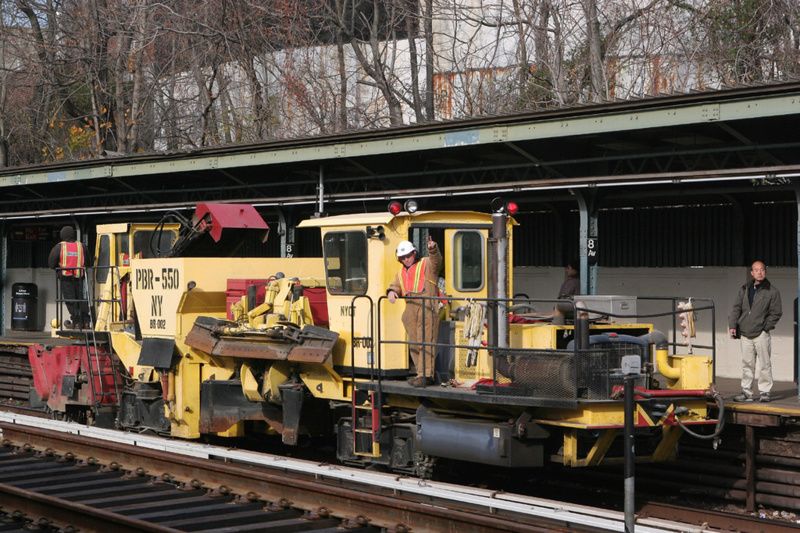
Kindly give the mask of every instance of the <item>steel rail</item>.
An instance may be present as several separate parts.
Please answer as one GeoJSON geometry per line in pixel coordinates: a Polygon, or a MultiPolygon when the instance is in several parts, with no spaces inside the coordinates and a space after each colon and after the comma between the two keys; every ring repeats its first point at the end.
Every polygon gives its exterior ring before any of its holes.
{"type": "Polygon", "coordinates": [[[258,470],[246,466],[181,456],[161,451],[108,442],[101,442],[87,437],[60,433],[34,428],[25,428],[2,423],[3,440],[61,455],[69,453],[75,457],[107,464],[115,463],[125,470],[199,487],[246,495],[248,499],[261,499],[274,502],[290,502],[292,506],[318,513],[328,513],[361,521],[368,519],[372,525],[393,528],[411,528],[415,531],[439,531],[452,527],[476,528],[480,531],[503,531],[516,532],[539,531],[569,531],[572,525],[566,517],[563,521],[547,520],[538,524],[517,522],[525,517],[514,517],[508,514],[483,515],[467,508],[446,508],[430,502],[401,499],[388,494],[368,493],[347,487],[327,484],[313,477],[258,470]]]}
{"type": "MultiPolygon", "coordinates": [[[[274,502],[289,502],[291,506],[321,514],[325,513],[396,530],[433,531],[465,529],[471,531],[622,531],[622,513],[537,498],[420,480],[319,464],[282,457],[113,432],[123,437],[137,440],[138,446],[98,439],[96,429],[74,424],[57,424],[90,431],[91,437],[11,423],[0,423],[4,438],[20,445],[72,455],[85,460],[120,465],[123,469],[185,483],[193,486],[246,495],[250,499],[262,499],[274,502]],[[254,463],[260,456],[262,464],[254,463]]],[[[690,524],[644,519],[637,522],[637,530],[643,533],[657,531],[701,531],[690,524]]],[[[43,425],[42,419],[34,419],[37,426],[43,425]]]]}
{"type": "Polygon", "coordinates": [[[762,531],[772,533],[797,533],[800,529],[799,525],[767,520],[753,517],[709,510],[702,510],[662,503],[649,502],[640,508],[639,512],[640,516],[647,516],[655,518],[661,518],[678,519],[697,524],[703,524],[710,528],[723,531],[762,531]]]}

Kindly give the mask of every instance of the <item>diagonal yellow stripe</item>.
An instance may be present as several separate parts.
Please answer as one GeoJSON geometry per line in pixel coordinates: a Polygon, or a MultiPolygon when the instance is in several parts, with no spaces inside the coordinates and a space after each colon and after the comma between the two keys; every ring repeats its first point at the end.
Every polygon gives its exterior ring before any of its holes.
{"type": "Polygon", "coordinates": [[[637,404],[637,412],[640,417],[644,419],[648,426],[654,426],[655,424],[651,418],[641,405],[637,404]]]}

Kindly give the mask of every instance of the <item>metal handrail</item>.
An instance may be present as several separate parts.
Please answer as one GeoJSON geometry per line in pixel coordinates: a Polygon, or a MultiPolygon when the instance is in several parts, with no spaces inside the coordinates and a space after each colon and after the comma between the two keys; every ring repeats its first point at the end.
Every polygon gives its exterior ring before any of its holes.
{"type": "MultiPolygon", "coordinates": [[[[62,270],[81,271],[82,299],[63,299],[60,294],[60,283],[56,282],[56,321],[63,330],[63,303],[74,302],[80,304],[86,304],[89,322],[88,328],[84,328],[83,340],[87,353],[88,364],[87,371],[93,394],[93,403],[96,411],[101,401],[110,394],[105,391],[102,370],[99,358],[97,333],[95,329],[95,318],[97,311],[97,303],[108,302],[112,305],[110,312],[113,317],[114,311],[113,304],[118,303],[121,307],[121,298],[116,298],[116,291],[121,279],[118,266],[111,265],[100,267],[86,267],[56,268],[56,277],[62,270]],[[110,269],[112,273],[112,296],[111,300],[94,297],[94,273],[99,269],[110,269]],[[94,359],[94,364],[99,375],[96,376],[91,362],[92,355],[94,359]],[[94,385],[97,384],[100,390],[98,395],[94,385]],[[113,282],[115,277],[117,282],[113,282]]],[[[120,397],[116,376],[112,370],[113,385],[115,398],[120,397]]],[[[113,371],[115,364],[114,354],[110,352],[110,360],[113,371]]]]}
{"type": "MultiPolygon", "coordinates": [[[[496,298],[471,298],[444,296],[403,296],[398,299],[419,301],[423,311],[422,335],[420,342],[412,342],[408,340],[388,340],[382,338],[382,302],[388,297],[382,296],[378,301],[377,323],[378,337],[374,347],[377,351],[378,377],[383,375],[383,365],[382,349],[384,345],[414,345],[424,349],[445,347],[453,349],[471,349],[493,353],[492,364],[492,379],[496,394],[497,380],[497,365],[494,359],[499,355],[505,355],[526,349],[495,346],[476,346],[438,342],[425,342],[425,312],[431,312],[423,302],[428,301],[467,301],[484,303],[488,306],[497,305],[501,300],[496,298]]],[[[642,319],[673,316],[673,339],[676,334],[677,316],[684,311],[677,308],[677,301],[686,300],[690,297],[637,297],[637,300],[663,300],[672,302],[672,309],[663,312],[640,314],[630,314],[612,313],[605,310],[592,309],[582,306],[578,309],[576,300],[560,299],[529,299],[509,298],[501,299],[507,304],[533,304],[564,304],[570,306],[574,314],[578,312],[599,314],[606,317],[642,319]]],[[[708,302],[708,305],[693,306],[692,312],[711,311],[712,319],[712,332],[716,329],[715,306],[712,299],[691,297],[694,302],[708,302]]],[[[698,348],[711,350],[712,354],[713,374],[715,378],[716,348],[716,337],[712,334],[712,345],[692,345],[698,348]]],[[[674,353],[676,346],[686,346],[686,344],[674,342],[670,344],[674,353]]],[[[579,351],[577,343],[573,343],[573,353],[577,356],[579,351]]],[[[423,356],[423,366],[426,361],[423,356]]]]}

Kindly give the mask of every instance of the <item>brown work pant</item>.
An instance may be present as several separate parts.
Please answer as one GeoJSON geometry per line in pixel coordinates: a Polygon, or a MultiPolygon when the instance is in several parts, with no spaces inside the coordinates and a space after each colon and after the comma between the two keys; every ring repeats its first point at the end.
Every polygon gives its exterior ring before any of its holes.
{"type": "Polygon", "coordinates": [[[409,353],[416,367],[417,375],[433,378],[434,374],[436,347],[429,345],[423,346],[418,343],[435,343],[438,339],[439,317],[437,301],[425,301],[424,324],[423,323],[423,308],[419,301],[412,301],[406,300],[406,307],[402,316],[402,321],[406,330],[409,346],[409,353]]]}

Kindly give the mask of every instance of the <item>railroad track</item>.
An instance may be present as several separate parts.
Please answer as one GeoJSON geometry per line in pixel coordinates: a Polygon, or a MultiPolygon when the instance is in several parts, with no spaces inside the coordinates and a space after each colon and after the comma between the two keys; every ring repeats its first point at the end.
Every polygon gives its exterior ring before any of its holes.
{"type": "Polygon", "coordinates": [[[670,518],[675,519],[698,525],[704,524],[711,530],[727,531],[777,533],[797,533],[800,529],[797,525],[764,520],[744,515],[738,515],[709,510],[695,509],[688,507],[656,502],[648,502],[639,508],[637,513],[639,517],[670,518]]]}
{"type": "MultiPolygon", "coordinates": [[[[141,467],[154,459],[135,459],[136,455],[122,449],[114,451],[105,444],[102,451],[91,451],[98,443],[65,440],[55,448],[50,446],[49,440],[60,438],[53,435],[46,437],[24,429],[25,426],[5,428],[5,436],[21,432],[29,435],[16,443],[18,455],[20,449],[30,457],[36,449],[53,463],[56,456],[72,461],[79,460],[78,465],[84,468],[89,466],[99,470],[121,472],[127,481],[134,477],[144,486],[164,481],[178,484],[182,489],[175,489],[175,485],[170,485],[180,499],[186,496],[188,490],[208,492],[214,505],[233,502],[257,503],[260,497],[249,485],[255,481],[242,481],[242,486],[236,486],[235,498],[233,488],[225,485],[215,486],[220,482],[219,475],[213,469],[202,476],[193,476],[181,469],[208,469],[208,465],[187,465],[185,458],[180,460],[180,465],[171,465],[168,461],[154,462],[154,466],[148,470],[141,467]],[[129,457],[128,464],[122,465],[116,460],[121,456],[129,457]],[[103,466],[99,466],[101,456],[106,456],[103,466]],[[75,451],[79,451],[82,455],[76,456],[75,451]]],[[[328,465],[257,453],[227,450],[184,442],[178,442],[62,423],[39,418],[37,425],[45,427],[51,425],[58,426],[64,435],[81,436],[90,440],[99,436],[116,444],[136,443],[147,448],[156,448],[168,453],[177,451],[200,459],[217,458],[231,465],[258,465],[264,468],[268,465],[286,474],[287,467],[298,467],[306,476],[306,481],[312,478],[315,482],[331,476],[339,486],[360,479],[365,481],[374,476],[396,480],[401,489],[390,489],[393,495],[403,494],[402,485],[410,481],[422,488],[430,488],[433,494],[452,485],[385,475],[328,465]]],[[[669,490],[669,494],[692,493],[696,496],[714,496],[714,490],[698,491],[698,484],[670,482],[659,473],[664,470],[660,468],[648,472],[648,466],[640,464],[639,473],[644,475],[639,477],[636,488],[645,490],[637,500],[651,500],[639,507],[638,514],[640,521],[649,517],[667,520],[678,520],[682,523],[724,531],[800,531],[800,527],[791,523],[760,519],[743,514],[725,513],[656,502],[645,495],[654,488],[669,490]]],[[[561,518],[582,507],[528,497],[519,497],[498,491],[482,491],[459,486],[459,494],[463,493],[470,497],[479,496],[489,497],[490,501],[483,509],[491,514],[500,511],[498,518],[511,522],[517,520],[512,512],[506,516],[502,508],[492,508],[491,498],[510,498],[535,505],[550,519],[558,516],[558,520],[550,520],[545,529],[549,530],[562,529],[569,520],[561,524],[561,518]]],[[[600,470],[565,471],[559,478],[572,479],[575,484],[572,491],[573,495],[594,485],[605,487],[604,491],[614,501],[622,499],[621,493],[613,496],[621,486],[618,469],[612,472],[600,470]]],[[[378,522],[368,515],[366,509],[343,509],[338,516],[339,523],[351,528],[358,529],[369,523],[380,525],[391,529],[391,520],[382,513],[373,514],[378,518],[378,522]]],[[[294,510],[302,515],[293,517],[300,524],[322,517],[333,520],[330,508],[337,508],[335,502],[328,507],[320,504],[314,506],[314,498],[308,493],[306,500],[299,498],[300,506],[294,510]]],[[[296,499],[296,492],[283,493],[278,490],[266,495],[273,499],[259,504],[268,510],[283,509],[291,497],[296,499]]],[[[592,529],[605,529],[614,530],[614,521],[619,519],[619,514],[601,512],[595,516],[600,518],[592,529]]],[[[112,504],[138,506],[139,499],[122,494],[119,499],[111,499],[112,504]]],[[[412,502],[434,504],[435,496],[424,495],[424,490],[410,498],[412,502]]],[[[406,523],[393,517],[398,530],[412,527],[416,530],[425,530],[413,525],[413,520],[406,523]]],[[[446,516],[438,526],[434,521],[427,522],[433,531],[446,524],[452,525],[450,516],[446,516]]],[[[364,493],[377,494],[372,488],[365,490],[363,486],[354,488],[359,494],[356,499],[363,498],[364,493]]],[[[15,417],[11,412],[0,416],[8,421],[18,418],[33,423],[29,417],[15,417]]],[[[528,521],[530,517],[524,517],[519,527],[530,527],[536,530],[536,524],[528,521]]],[[[569,528],[578,529],[587,525],[583,518],[579,518],[569,528]]],[[[205,500],[195,493],[196,500],[186,501],[190,505],[198,505],[205,500]]],[[[456,517],[455,522],[472,523],[472,519],[462,516],[456,517]]],[[[147,507],[150,501],[146,495],[141,495],[141,504],[147,507]]],[[[544,484],[555,488],[559,486],[559,482],[550,480],[544,484]]],[[[448,501],[435,503],[443,509],[449,509],[448,501]]],[[[682,467],[683,475],[687,476],[695,469],[682,467]]],[[[485,528],[490,530],[500,525],[485,523],[485,528]]],[[[424,513],[416,516],[423,523],[426,519],[424,513]]],[[[717,468],[712,464],[706,464],[704,469],[717,468]]],[[[0,466],[0,482],[3,482],[3,470],[0,466]]],[[[577,513],[591,514],[598,511],[582,511],[577,513]]],[[[519,530],[507,525],[505,530],[519,530]]],[[[27,495],[22,500],[33,501],[27,495]]],[[[34,511],[28,515],[39,516],[34,511]]],[[[48,507],[52,507],[52,502],[47,501],[48,507]]],[[[710,463],[713,455],[706,458],[710,463]]],[[[254,513],[253,518],[258,518],[258,513],[254,513]]],[[[236,477],[241,473],[232,473],[236,477]]],[[[668,531],[671,526],[664,526],[668,531]]]]}
{"type": "MultiPolygon", "coordinates": [[[[265,528],[266,520],[278,512],[292,514],[280,520],[293,520],[287,530],[321,530],[344,527],[367,531],[377,528],[399,531],[622,531],[622,513],[497,491],[465,487],[245,451],[99,429],[0,412],[4,448],[0,461],[0,488],[5,508],[14,507],[33,520],[48,519],[59,525],[69,524],[84,530],[109,530],[108,523],[116,530],[174,531],[178,530],[239,531],[247,527],[265,528]],[[224,525],[228,519],[254,519],[255,524],[224,525]],[[81,516],[94,522],[80,524],[81,516]],[[193,516],[194,508],[204,515],[193,516]]],[[[702,531],[698,527],[662,519],[642,518],[637,521],[637,531],[702,531]]]]}
{"type": "Polygon", "coordinates": [[[33,384],[32,372],[27,353],[27,346],[19,345],[7,345],[0,343],[0,402],[24,405],[29,404],[29,392],[33,384]]]}
{"type": "Polygon", "coordinates": [[[346,525],[355,531],[368,532],[376,530],[366,524],[362,526],[346,524],[341,520],[324,515],[311,515],[289,505],[266,505],[258,501],[238,500],[228,494],[213,494],[199,489],[183,488],[170,483],[152,481],[144,476],[131,475],[114,466],[77,462],[48,454],[37,456],[7,448],[0,451],[0,493],[3,506],[26,516],[35,517],[35,526],[77,527],[82,530],[105,531],[212,531],[231,530],[244,531],[267,527],[279,531],[323,531],[346,525]]]}

